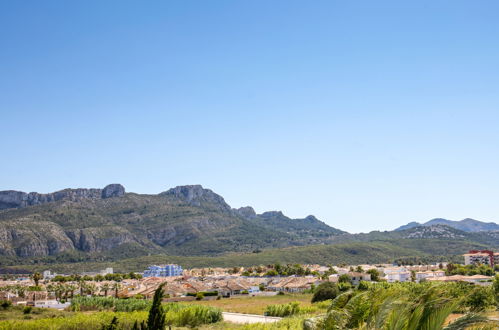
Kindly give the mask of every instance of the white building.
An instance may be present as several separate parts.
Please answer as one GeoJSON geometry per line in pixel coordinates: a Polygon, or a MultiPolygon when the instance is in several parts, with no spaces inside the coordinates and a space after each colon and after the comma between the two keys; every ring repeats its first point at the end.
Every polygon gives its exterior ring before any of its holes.
{"type": "Polygon", "coordinates": [[[384,270],[385,278],[389,283],[398,282],[406,282],[411,280],[411,272],[406,269],[406,268],[402,267],[399,267],[395,268],[387,268],[384,270]]]}
{"type": "Polygon", "coordinates": [[[416,272],[416,281],[419,282],[423,280],[426,280],[435,278],[440,277],[444,277],[445,275],[445,271],[440,270],[438,271],[426,271],[416,272]]]}

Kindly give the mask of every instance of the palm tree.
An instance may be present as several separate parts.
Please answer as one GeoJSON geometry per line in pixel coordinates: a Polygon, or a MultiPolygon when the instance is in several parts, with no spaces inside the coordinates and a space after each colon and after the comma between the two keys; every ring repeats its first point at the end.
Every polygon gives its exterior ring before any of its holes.
{"type": "Polygon", "coordinates": [[[44,277],[38,272],[35,272],[32,276],[33,281],[35,282],[35,286],[38,286],[39,285],[39,281],[44,277]]]}
{"type": "Polygon", "coordinates": [[[82,296],[84,295],[85,287],[86,282],[84,280],[80,279],[78,282],[79,287],[80,291],[80,295],[82,296]]]}
{"type": "Polygon", "coordinates": [[[87,283],[85,287],[87,293],[88,293],[93,296],[94,294],[97,290],[97,288],[95,284],[93,283],[87,283]]]}
{"type": "Polygon", "coordinates": [[[303,326],[305,330],[325,329],[329,330],[336,329],[360,329],[369,330],[374,329],[401,330],[419,330],[462,329],[473,324],[482,323],[488,319],[480,314],[467,314],[444,327],[449,316],[462,301],[448,297],[442,289],[436,286],[419,287],[411,292],[411,287],[393,286],[386,288],[376,288],[365,291],[351,290],[336,297],[332,302],[327,314],[323,317],[318,317],[311,319],[305,320],[303,326]]]}
{"type": "Polygon", "coordinates": [[[63,294],[67,293],[66,292],[66,286],[62,283],[58,283],[55,287],[54,289],[55,291],[56,300],[60,301],[62,298],[63,294]]]}
{"type": "Polygon", "coordinates": [[[121,286],[122,285],[118,282],[114,282],[112,285],[112,288],[115,292],[115,296],[117,299],[118,295],[118,291],[120,290],[121,286]]]}
{"type": "Polygon", "coordinates": [[[100,290],[104,292],[104,296],[107,296],[108,292],[108,291],[112,289],[111,285],[108,283],[103,283],[105,284],[101,285],[100,290]]]}
{"type": "Polygon", "coordinates": [[[76,285],[72,284],[68,284],[64,287],[66,288],[65,295],[66,299],[67,298],[67,294],[70,293],[70,298],[73,298],[74,296],[74,291],[78,289],[78,287],[76,285]]]}

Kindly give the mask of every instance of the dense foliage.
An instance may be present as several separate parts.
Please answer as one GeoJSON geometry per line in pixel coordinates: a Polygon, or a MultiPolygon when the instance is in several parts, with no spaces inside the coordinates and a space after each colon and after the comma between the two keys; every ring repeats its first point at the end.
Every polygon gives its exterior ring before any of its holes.
{"type": "Polygon", "coordinates": [[[265,311],[265,315],[269,316],[284,317],[299,314],[300,312],[300,307],[298,302],[290,302],[292,303],[285,304],[271,305],[267,306],[266,310],[265,311]]]}
{"type": "Polygon", "coordinates": [[[314,303],[314,302],[318,302],[336,298],[338,296],[339,292],[338,286],[336,283],[328,282],[324,282],[319,285],[315,290],[314,294],[311,301],[314,303]]]}
{"type": "Polygon", "coordinates": [[[327,314],[321,317],[307,319],[304,323],[304,328],[309,330],[320,329],[395,329],[403,330],[410,329],[438,330],[443,328],[448,316],[453,312],[464,313],[465,315],[449,325],[449,329],[461,329],[465,325],[487,322],[486,318],[478,313],[489,308],[495,308],[496,303],[494,286],[485,287],[466,283],[397,283],[391,284],[386,283],[364,283],[364,290],[353,289],[338,295],[332,302],[327,314]]]}
{"type": "Polygon", "coordinates": [[[97,310],[101,311],[106,310],[113,310],[119,312],[124,312],[139,311],[148,310],[151,306],[151,301],[140,299],[128,298],[130,299],[120,299],[112,297],[96,297],[78,296],[73,298],[71,302],[70,309],[74,311],[82,311],[97,310]]]}

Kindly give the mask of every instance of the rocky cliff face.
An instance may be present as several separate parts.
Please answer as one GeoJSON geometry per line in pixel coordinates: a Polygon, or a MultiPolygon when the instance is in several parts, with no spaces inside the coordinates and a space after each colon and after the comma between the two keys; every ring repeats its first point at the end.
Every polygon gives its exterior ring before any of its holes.
{"type": "Polygon", "coordinates": [[[83,198],[104,199],[114,197],[120,197],[125,194],[125,190],[123,186],[119,184],[111,184],[102,189],[84,189],[80,188],[76,189],[67,189],[47,194],[42,194],[35,192],[28,193],[10,190],[6,191],[0,191],[0,209],[20,208],[62,200],[76,201],[83,198]]]}
{"type": "Polygon", "coordinates": [[[229,211],[232,209],[230,207],[221,196],[213,192],[212,190],[203,188],[201,185],[187,185],[185,186],[178,186],[160,194],[161,195],[167,195],[174,196],[192,206],[202,207],[211,206],[216,208],[220,210],[229,211]]]}
{"type": "Polygon", "coordinates": [[[339,231],[324,224],[313,217],[302,219],[290,219],[280,212],[269,212],[258,216],[251,207],[232,209],[221,196],[199,185],[179,186],[157,195],[125,194],[125,189],[120,184],[111,184],[102,189],[68,189],[48,194],[7,191],[0,192],[0,257],[19,258],[40,257],[61,255],[61,258],[78,258],[82,256],[94,258],[117,258],[161,253],[184,255],[216,255],[228,252],[244,252],[264,248],[326,243],[330,236],[337,235],[339,231]]]}

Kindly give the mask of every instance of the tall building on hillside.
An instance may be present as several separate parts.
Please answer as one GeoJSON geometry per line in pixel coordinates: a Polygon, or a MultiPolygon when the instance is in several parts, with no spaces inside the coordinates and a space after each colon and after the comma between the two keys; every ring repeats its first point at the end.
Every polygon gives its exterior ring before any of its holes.
{"type": "Polygon", "coordinates": [[[183,274],[183,270],[181,266],[174,264],[170,264],[166,265],[154,265],[150,266],[146,271],[145,269],[143,276],[146,277],[163,277],[176,276],[180,276],[183,274]]]}
{"type": "Polygon", "coordinates": [[[494,253],[493,251],[487,250],[470,250],[468,253],[463,255],[465,259],[465,265],[469,265],[471,264],[475,265],[480,264],[487,265],[493,267],[495,264],[499,264],[499,253],[494,253]]]}

